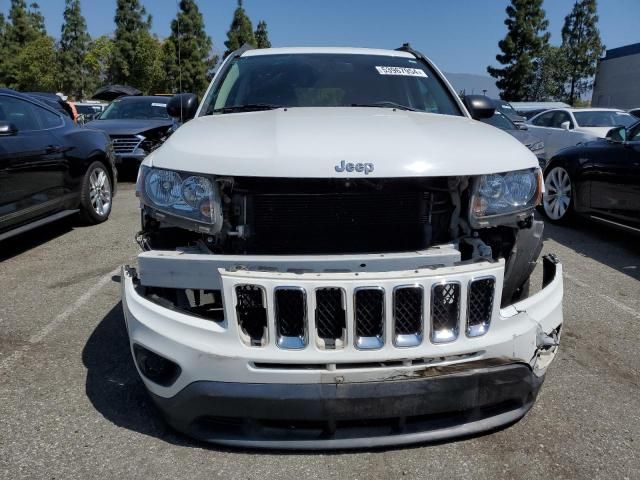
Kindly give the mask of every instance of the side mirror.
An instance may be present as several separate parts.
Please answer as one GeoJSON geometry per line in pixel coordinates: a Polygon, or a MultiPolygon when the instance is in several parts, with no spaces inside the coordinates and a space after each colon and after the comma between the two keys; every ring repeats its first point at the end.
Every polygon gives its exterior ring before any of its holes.
{"type": "Polygon", "coordinates": [[[627,132],[626,128],[622,126],[618,126],[613,128],[608,131],[606,135],[606,139],[612,142],[617,143],[622,143],[626,142],[627,132]]]}
{"type": "Polygon", "coordinates": [[[473,118],[477,120],[493,117],[496,107],[491,98],[481,95],[466,95],[464,98],[463,103],[473,118]]]}
{"type": "Polygon", "coordinates": [[[527,124],[523,122],[521,123],[516,123],[517,128],[520,130],[527,131],[529,128],[527,124]]]}
{"type": "Polygon", "coordinates": [[[14,136],[18,133],[18,129],[15,125],[15,124],[5,121],[0,121],[0,136],[14,136]]]}
{"type": "Polygon", "coordinates": [[[571,129],[571,124],[569,121],[565,121],[560,124],[560,128],[561,128],[568,131],[569,130],[571,129]]]}
{"type": "Polygon", "coordinates": [[[198,99],[196,95],[191,93],[181,93],[173,96],[169,101],[166,108],[169,115],[181,123],[183,123],[195,117],[198,107],[198,99]]]}

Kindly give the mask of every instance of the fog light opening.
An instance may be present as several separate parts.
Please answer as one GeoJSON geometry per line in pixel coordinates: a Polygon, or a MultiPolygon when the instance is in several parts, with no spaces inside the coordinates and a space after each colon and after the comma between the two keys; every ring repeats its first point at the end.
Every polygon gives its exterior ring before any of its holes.
{"type": "Polygon", "coordinates": [[[181,369],[179,365],[174,362],[159,355],[139,345],[134,344],[133,349],[136,363],[141,373],[148,379],[153,382],[165,387],[171,386],[181,374],[181,369]]]}

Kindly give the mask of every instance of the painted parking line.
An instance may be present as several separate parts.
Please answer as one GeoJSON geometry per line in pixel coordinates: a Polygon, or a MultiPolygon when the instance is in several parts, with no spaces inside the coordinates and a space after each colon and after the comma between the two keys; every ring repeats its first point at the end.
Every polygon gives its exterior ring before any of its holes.
{"type": "Polygon", "coordinates": [[[120,272],[120,266],[102,277],[90,288],[71,305],[45,325],[37,332],[28,339],[27,343],[0,362],[0,370],[5,370],[10,368],[34,345],[41,342],[52,332],[58,328],[70,317],[77,311],[90,301],[90,299],[112,280],[112,277],[120,272]]]}

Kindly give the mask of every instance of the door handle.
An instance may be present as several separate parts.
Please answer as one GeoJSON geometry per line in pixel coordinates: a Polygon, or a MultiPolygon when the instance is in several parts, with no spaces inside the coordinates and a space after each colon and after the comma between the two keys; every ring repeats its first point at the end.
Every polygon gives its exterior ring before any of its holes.
{"type": "Polygon", "coordinates": [[[63,149],[63,147],[59,145],[49,145],[45,148],[45,152],[49,154],[54,153],[58,153],[62,151],[63,149]]]}

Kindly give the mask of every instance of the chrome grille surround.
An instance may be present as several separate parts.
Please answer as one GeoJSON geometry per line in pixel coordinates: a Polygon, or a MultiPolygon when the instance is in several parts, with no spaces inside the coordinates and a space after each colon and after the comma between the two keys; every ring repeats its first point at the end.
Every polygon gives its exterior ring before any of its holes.
{"type": "Polygon", "coordinates": [[[113,137],[112,140],[113,147],[116,154],[121,155],[133,154],[140,146],[145,139],[145,137],[141,135],[132,135],[126,136],[113,137]]]}
{"type": "Polygon", "coordinates": [[[274,291],[274,310],[276,330],[277,342],[278,347],[285,349],[302,349],[307,345],[308,337],[307,310],[306,292],[304,288],[283,286],[284,287],[277,287],[274,291]]]}
{"type": "Polygon", "coordinates": [[[423,339],[424,321],[424,288],[419,284],[414,284],[410,285],[403,285],[395,287],[393,293],[393,332],[394,330],[393,342],[396,347],[412,347],[421,344],[423,339]]]}
{"type": "Polygon", "coordinates": [[[493,311],[493,305],[495,293],[495,277],[489,276],[470,280],[468,287],[467,316],[466,329],[467,337],[477,337],[486,334],[489,328],[493,311]]]}
{"type": "Polygon", "coordinates": [[[354,339],[356,348],[362,350],[369,350],[382,348],[385,341],[385,290],[381,287],[359,287],[354,290],[354,328],[355,334],[354,339]]]}
{"type": "Polygon", "coordinates": [[[460,282],[445,282],[433,284],[431,291],[431,341],[434,343],[446,343],[454,341],[458,338],[460,323],[460,310],[461,286],[460,282]]]}

